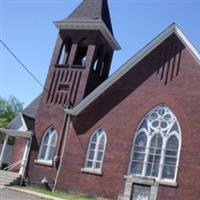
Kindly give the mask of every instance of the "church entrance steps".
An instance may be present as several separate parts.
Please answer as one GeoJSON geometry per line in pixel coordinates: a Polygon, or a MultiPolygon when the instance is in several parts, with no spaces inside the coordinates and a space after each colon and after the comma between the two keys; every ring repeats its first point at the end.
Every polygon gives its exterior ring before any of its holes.
{"type": "Polygon", "coordinates": [[[7,186],[14,184],[17,184],[18,180],[20,179],[20,177],[19,173],[17,173],[6,171],[0,170],[0,187],[7,186]]]}

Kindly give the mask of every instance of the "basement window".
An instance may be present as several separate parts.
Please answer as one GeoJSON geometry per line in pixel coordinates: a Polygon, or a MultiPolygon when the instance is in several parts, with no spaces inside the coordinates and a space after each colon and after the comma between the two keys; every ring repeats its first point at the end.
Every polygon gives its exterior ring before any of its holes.
{"type": "Polygon", "coordinates": [[[150,200],[150,188],[151,190],[150,186],[141,185],[137,184],[133,184],[132,193],[132,198],[130,199],[135,200],[150,200]]]}

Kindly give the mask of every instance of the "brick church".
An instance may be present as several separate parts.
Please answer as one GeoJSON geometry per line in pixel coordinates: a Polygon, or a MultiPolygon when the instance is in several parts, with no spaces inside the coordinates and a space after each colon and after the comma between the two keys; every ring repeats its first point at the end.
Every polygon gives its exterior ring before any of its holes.
{"type": "MultiPolygon", "coordinates": [[[[119,50],[120,46],[114,37],[107,0],[84,0],[67,18],[54,23],[59,31],[49,69],[43,93],[32,102],[14,121],[21,120],[25,128],[18,131],[19,133],[28,131],[33,133],[31,140],[32,144],[24,142],[20,139],[16,140],[15,149],[13,156],[14,161],[20,153],[27,160],[23,176],[27,182],[33,185],[40,185],[45,182],[54,190],[82,192],[88,194],[123,200],[200,200],[200,90],[199,86],[200,76],[200,55],[181,30],[174,24],[169,26],[109,77],[112,58],[114,51],[119,50]],[[25,145],[26,155],[20,149],[25,145]]],[[[6,130],[12,129],[12,122],[6,130]]]]}

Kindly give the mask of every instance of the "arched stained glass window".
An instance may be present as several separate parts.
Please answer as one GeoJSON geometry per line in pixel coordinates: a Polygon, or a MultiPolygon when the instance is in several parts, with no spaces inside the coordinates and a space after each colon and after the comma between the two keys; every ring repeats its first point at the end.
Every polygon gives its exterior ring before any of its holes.
{"type": "Polygon", "coordinates": [[[144,162],[145,155],[147,142],[147,137],[145,133],[141,131],[136,138],[135,143],[134,150],[132,158],[131,168],[131,172],[134,173],[138,174],[142,174],[142,173],[144,162]]]}
{"type": "Polygon", "coordinates": [[[177,120],[175,116],[172,112],[167,106],[162,104],[158,106],[148,113],[142,121],[137,129],[135,138],[133,144],[132,151],[129,168],[129,173],[135,175],[144,177],[145,176],[154,178],[158,180],[166,180],[175,181],[177,172],[181,141],[181,134],[180,127],[177,120]]]}
{"type": "Polygon", "coordinates": [[[174,179],[173,178],[175,175],[178,156],[178,152],[179,142],[176,136],[174,135],[170,137],[167,142],[165,152],[164,163],[163,167],[162,178],[170,179],[174,179]]]}
{"type": "Polygon", "coordinates": [[[52,127],[50,128],[44,133],[41,144],[39,152],[38,160],[51,161],[54,159],[55,150],[56,146],[57,138],[57,134],[56,130],[52,127]]]}
{"type": "Polygon", "coordinates": [[[147,166],[146,175],[147,176],[157,177],[158,175],[159,169],[161,158],[162,150],[163,140],[161,135],[159,134],[155,134],[151,140],[150,145],[148,157],[148,162],[147,166]]]}
{"type": "Polygon", "coordinates": [[[88,148],[86,160],[85,164],[85,168],[87,169],[91,169],[96,171],[100,171],[101,170],[104,154],[107,140],[105,131],[104,130],[100,128],[101,129],[97,129],[93,134],[90,139],[88,148]]]}

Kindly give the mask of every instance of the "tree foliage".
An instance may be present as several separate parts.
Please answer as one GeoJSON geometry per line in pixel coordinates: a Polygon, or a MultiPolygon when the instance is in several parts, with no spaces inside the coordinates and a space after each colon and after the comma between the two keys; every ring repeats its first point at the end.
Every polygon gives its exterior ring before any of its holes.
{"type": "Polygon", "coordinates": [[[23,103],[20,102],[16,97],[12,96],[7,99],[0,97],[0,127],[5,127],[8,123],[9,122],[16,116],[16,114],[23,110],[23,103]]]}

